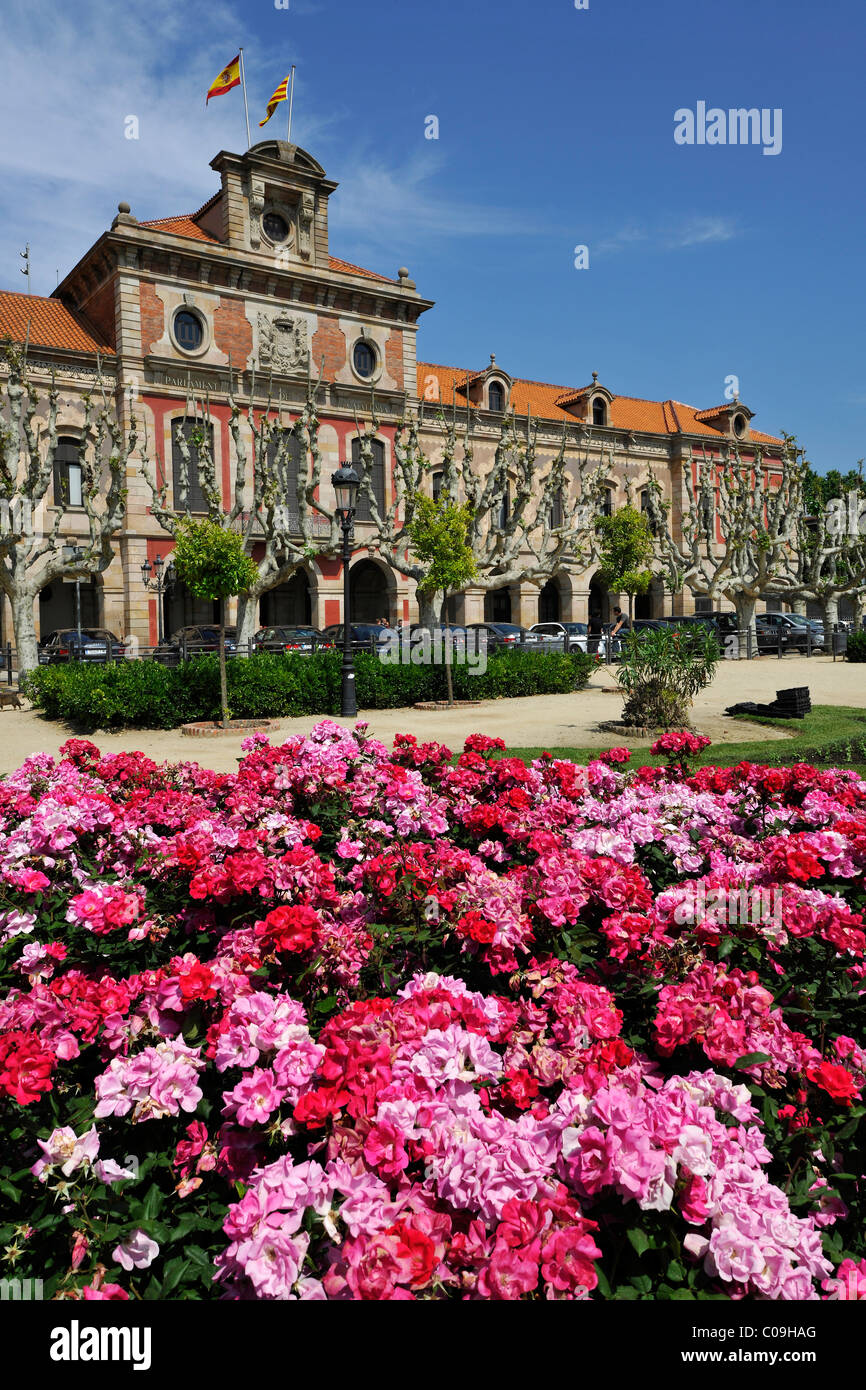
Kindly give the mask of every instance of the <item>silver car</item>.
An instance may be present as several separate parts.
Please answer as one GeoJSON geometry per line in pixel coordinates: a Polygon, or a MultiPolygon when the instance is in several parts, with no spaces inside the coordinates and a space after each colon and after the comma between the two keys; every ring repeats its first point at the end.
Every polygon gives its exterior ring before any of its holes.
{"type": "Polygon", "coordinates": [[[570,622],[564,623],[556,621],[538,623],[531,626],[529,632],[537,635],[546,650],[564,650],[566,635],[570,650],[577,649],[587,653],[587,624],[579,622],[570,622]]]}

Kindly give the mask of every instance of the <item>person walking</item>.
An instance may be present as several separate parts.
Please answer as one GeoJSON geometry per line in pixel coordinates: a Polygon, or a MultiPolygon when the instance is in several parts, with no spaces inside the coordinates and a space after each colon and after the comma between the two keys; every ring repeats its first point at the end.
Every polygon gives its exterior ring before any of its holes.
{"type": "Polygon", "coordinates": [[[628,619],[619,606],[613,608],[613,621],[610,633],[610,644],[609,657],[620,651],[620,634],[629,631],[628,619]]]}

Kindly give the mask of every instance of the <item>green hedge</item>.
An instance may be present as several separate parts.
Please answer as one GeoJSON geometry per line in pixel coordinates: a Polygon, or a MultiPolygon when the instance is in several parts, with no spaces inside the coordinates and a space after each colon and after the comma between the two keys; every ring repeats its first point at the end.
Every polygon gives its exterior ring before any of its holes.
{"type": "MultiPolygon", "coordinates": [[[[172,668],[152,661],[125,660],[110,666],[76,663],[40,667],[26,679],[26,691],[33,704],[50,719],[64,721],[83,731],[128,727],[171,728],[197,719],[216,719],[219,715],[219,673],[217,655],[206,655],[172,668]]],[[[307,714],[338,715],[340,706],[341,653],[334,652],[305,656],[290,654],[259,654],[246,659],[231,659],[227,668],[230,712],[234,718],[285,717],[307,714]]],[[[455,699],[484,699],[570,692],[585,687],[594,662],[582,653],[536,653],[524,652],[490,653],[486,672],[474,675],[468,666],[455,665],[452,669],[455,699]]],[[[446,697],[446,678],[443,666],[385,665],[370,653],[358,653],[355,659],[357,699],[360,710],[395,708],[446,697]]]]}
{"type": "Polygon", "coordinates": [[[847,640],[846,658],[850,662],[866,662],[866,631],[857,631],[849,634],[847,640]]]}

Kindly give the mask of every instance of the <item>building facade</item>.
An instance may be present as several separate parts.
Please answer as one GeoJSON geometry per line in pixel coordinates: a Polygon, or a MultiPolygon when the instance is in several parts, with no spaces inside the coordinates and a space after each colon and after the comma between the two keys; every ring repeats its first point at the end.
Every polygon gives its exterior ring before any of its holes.
{"type": "MultiPolygon", "coordinates": [[[[380,508],[393,501],[395,432],[406,411],[426,407],[421,443],[434,466],[444,445],[432,417],[438,404],[472,411],[476,459],[482,472],[495,453],[505,412],[514,410],[519,426],[537,425],[539,459],[556,454],[567,426],[567,459],[585,455],[605,466],[609,509],[639,498],[651,474],[661,483],[675,534],[681,526],[682,475],[693,449],[717,458],[734,441],[746,459],[759,446],[770,469],[783,441],[751,429],[752,412],[737,399],[708,409],[619,395],[597,378],[580,388],[513,378],[494,358],[481,370],[456,369],[417,360],[420,317],[433,307],[402,267],[394,279],[351,264],[331,254],[327,208],[337,186],[310,154],[296,146],[270,139],[239,155],[222,151],[212,162],[220,187],[196,213],[140,222],[123,202],[113,222],[48,298],[0,292],[0,337],[27,344],[30,375],[37,387],[55,378],[59,393],[55,481],[44,504],[46,530],[63,507],[62,536],[71,541],[87,533],[76,464],[85,392],[104,388],[125,428],[134,414],[171,505],[180,485],[177,423],[189,432],[207,401],[212,450],[227,505],[233,492],[233,463],[228,396],[231,381],[242,404],[263,410],[269,401],[290,420],[305,400],[310,376],[322,378],[318,399],[323,502],[333,506],[329,476],[341,461],[358,457],[358,423],[369,422],[372,390],[378,423],[371,482],[380,508]]],[[[82,621],[153,646],[158,638],[157,600],[142,584],[142,564],[170,554],[172,541],[150,512],[151,494],[134,455],[127,466],[127,517],[109,569],[81,588],[82,621]]],[[[528,583],[486,593],[470,588],[450,604],[456,620],[585,620],[593,611],[606,619],[613,596],[589,572],[554,576],[543,588],[528,583]]],[[[261,600],[261,622],[328,624],[342,620],[343,575],[340,559],[319,554],[261,600]]],[[[417,612],[412,583],[368,551],[362,498],[351,570],[352,620],[412,621],[417,612]]],[[[50,584],[39,597],[38,629],[43,633],[73,622],[73,585],[50,584]]],[[[178,584],[163,598],[165,631],[214,618],[213,607],[196,601],[178,584]]],[[[695,610],[690,591],[670,596],[657,584],[636,611],[647,616],[695,610]]],[[[207,509],[194,476],[189,481],[190,511],[207,509]]],[[[4,600],[2,641],[12,637],[8,601],[4,600]]]]}

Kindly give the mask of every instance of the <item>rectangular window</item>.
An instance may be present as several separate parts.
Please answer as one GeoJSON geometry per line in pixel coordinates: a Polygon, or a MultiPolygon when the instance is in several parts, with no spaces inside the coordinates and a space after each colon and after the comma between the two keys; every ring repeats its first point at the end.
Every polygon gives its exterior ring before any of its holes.
{"type": "MultiPolygon", "coordinates": [[[[173,492],[175,510],[196,513],[207,513],[209,509],[200,482],[198,464],[198,450],[191,440],[194,430],[203,431],[205,427],[202,422],[191,419],[171,421],[173,492]],[[183,476],[183,456],[176,435],[178,423],[182,425],[183,434],[189,448],[189,462],[185,488],[183,476]]],[[[206,426],[209,454],[213,458],[213,426],[206,426]]]]}
{"type": "MultiPolygon", "coordinates": [[[[371,485],[379,515],[383,516],[385,509],[385,451],[382,442],[375,439],[372,443],[373,458],[371,473],[371,485]]],[[[356,506],[355,519],[359,521],[371,521],[372,517],[369,499],[365,491],[359,491],[356,506]]],[[[356,437],[352,441],[352,463],[361,478],[363,474],[361,463],[360,441],[356,437]]]]}
{"type": "Polygon", "coordinates": [[[59,507],[83,507],[82,468],[79,459],[79,449],[78,442],[69,438],[60,438],[57,444],[54,463],[54,504],[59,507]]]}

